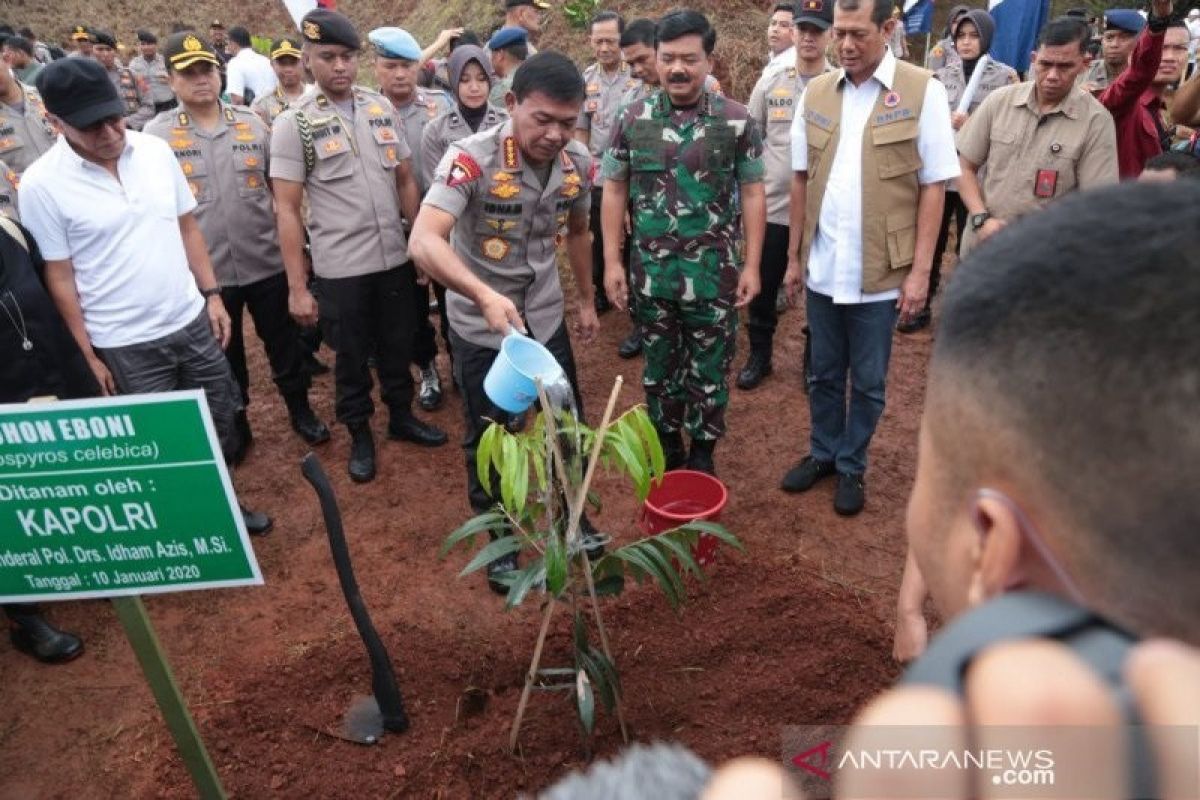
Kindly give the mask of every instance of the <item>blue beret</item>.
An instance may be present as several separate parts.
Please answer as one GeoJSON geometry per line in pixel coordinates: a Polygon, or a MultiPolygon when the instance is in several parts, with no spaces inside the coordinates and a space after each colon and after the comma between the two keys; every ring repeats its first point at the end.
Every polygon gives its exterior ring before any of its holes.
{"type": "Polygon", "coordinates": [[[497,50],[517,44],[523,45],[527,43],[528,37],[527,31],[523,28],[518,26],[506,26],[501,28],[492,36],[487,45],[490,50],[497,50]]]}
{"type": "Polygon", "coordinates": [[[409,33],[403,29],[396,27],[380,27],[369,32],[368,39],[375,48],[379,55],[385,58],[404,59],[415,61],[419,60],[422,52],[417,40],[409,33]]]}
{"type": "Polygon", "coordinates": [[[1115,9],[1105,12],[1105,18],[1106,30],[1119,30],[1135,34],[1140,33],[1145,26],[1146,21],[1137,11],[1128,9],[1115,9]]]}

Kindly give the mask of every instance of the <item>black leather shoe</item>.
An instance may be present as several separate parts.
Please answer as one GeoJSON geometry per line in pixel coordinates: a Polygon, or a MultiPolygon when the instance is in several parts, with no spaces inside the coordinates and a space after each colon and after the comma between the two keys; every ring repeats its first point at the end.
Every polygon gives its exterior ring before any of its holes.
{"type": "Polygon", "coordinates": [[[352,440],[348,468],[348,472],[352,481],[359,483],[369,482],[375,478],[376,470],[375,443],[368,423],[360,423],[348,427],[352,440]]]}
{"type": "Polygon", "coordinates": [[[585,512],[580,519],[579,530],[585,550],[589,559],[595,561],[602,557],[606,553],[605,543],[610,537],[596,529],[585,512]]]}
{"type": "Polygon", "coordinates": [[[16,648],[43,663],[58,664],[70,661],[82,654],[84,650],[84,644],[81,638],[73,634],[58,629],[47,621],[40,613],[13,613],[11,620],[10,639],[16,648]]]}
{"type": "Polygon", "coordinates": [[[313,445],[321,444],[330,440],[330,430],[324,423],[320,421],[306,401],[303,405],[298,404],[288,410],[292,429],[308,444],[313,445]]]}
{"type": "Polygon", "coordinates": [[[635,327],[625,339],[620,344],[617,352],[619,357],[623,359],[631,359],[636,357],[642,352],[643,342],[640,328],[635,327]]]}
{"type": "Polygon", "coordinates": [[[239,505],[247,532],[251,535],[258,536],[263,536],[269,533],[273,528],[273,520],[267,514],[250,510],[243,506],[239,505]]]}
{"type": "Polygon", "coordinates": [[[612,307],[604,291],[596,291],[595,295],[594,306],[596,313],[600,315],[607,313],[612,307]]]}
{"type": "Polygon", "coordinates": [[[736,381],[737,387],[742,390],[751,390],[755,388],[768,376],[772,374],[772,360],[769,354],[759,351],[752,351],[745,365],[738,375],[736,381]]]}
{"type": "Polygon", "coordinates": [[[906,321],[898,322],[896,326],[896,330],[901,333],[910,334],[917,332],[929,326],[931,322],[931,313],[930,309],[926,308],[906,321]]]}
{"type": "Polygon", "coordinates": [[[835,464],[831,461],[821,461],[811,455],[807,455],[784,475],[780,488],[788,492],[796,493],[806,491],[822,479],[829,477],[836,474],[835,464]]]}
{"type": "Polygon", "coordinates": [[[389,422],[388,431],[388,439],[408,441],[424,447],[438,447],[447,443],[448,437],[446,433],[436,426],[424,422],[410,413],[398,416],[393,416],[389,422]]]}
{"type": "Polygon", "coordinates": [[[668,432],[658,431],[659,436],[664,455],[665,471],[670,471],[683,468],[687,460],[687,455],[680,431],[668,432]]]}
{"type": "Polygon", "coordinates": [[[834,501],[834,509],[841,516],[852,516],[861,512],[865,504],[865,483],[861,474],[845,474],[839,473],[837,486],[834,501]]]}
{"type": "Polygon", "coordinates": [[[515,571],[519,568],[518,556],[513,553],[501,557],[489,563],[486,569],[488,578],[488,584],[492,591],[501,595],[506,595],[509,589],[507,585],[495,579],[500,576],[515,571]]]}
{"type": "Polygon", "coordinates": [[[701,440],[693,439],[687,461],[688,469],[716,476],[714,458],[713,458],[716,440],[701,440]]]}
{"type": "Polygon", "coordinates": [[[435,365],[431,362],[428,366],[420,369],[421,378],[418,396],[418,401],[422,409],[426,411],[433,411],[439,407],[443,397],[440,376],[435,365]]]}

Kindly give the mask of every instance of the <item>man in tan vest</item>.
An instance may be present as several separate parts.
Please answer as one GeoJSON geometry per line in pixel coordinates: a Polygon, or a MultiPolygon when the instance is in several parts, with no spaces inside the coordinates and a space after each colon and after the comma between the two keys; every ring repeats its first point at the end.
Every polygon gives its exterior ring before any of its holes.
{"type": "Polygon", "coordinates": [[[923,310],[947,182],[960,174],[945,90],[927,71],[895,59],[886,46],[895,26],[890,0],[836,0],[832,32],[842,69],[812,79],[792,123],[792,182],[789,263],[783,284],[793,301],[804,277],[812,354],[809,400],[812,420],[811,451],[783,477],[781,489],[803,493],[822,478],[839,475],[834,507],[842,515],[858,514],[865,502],[866,452],[885,403],[885,382],[897,312],[905,320],[923,310]],[[850,375],[850,398],[846,398],[847,371],[850,375]]]}

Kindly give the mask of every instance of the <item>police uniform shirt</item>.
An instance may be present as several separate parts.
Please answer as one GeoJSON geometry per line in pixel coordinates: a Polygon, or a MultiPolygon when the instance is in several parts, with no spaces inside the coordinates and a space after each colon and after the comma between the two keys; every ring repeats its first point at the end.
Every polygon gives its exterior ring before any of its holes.
{"type": "Polygon", "coordinates": [[[935,72],[944,67],[957,63],[961,63],[961,59],[954,45],[953,37],[948,36],[935,43],[928,53],[925,65],[926,69],[935,72]]]}
{"type": "MultiPolygon", "coordinates": [[[[254,99],[250,107],[270,128],[280,114],[290,106],[290,102],[284,93],[281,85],[277,85],[275,90],[259,96],[254,99]]],[[[312,87],[305,86],[300,97],[312,87]]]]}
{"type": "Polygon", "coordinates": [[[586,97],[575,128],[589,132],[589,149],[594,157],[601,158],[610,143],[615,126],[618,111],[621,107],[623,95],[640,82],[631,76],[628,66],[623,63],[617,71],[610,76],[598,62],[588,67],[583,74],[586,87],[586,97]]]}
{"type": "MultiPolygon", "coordinates": [[[[456,217],[451,243],[459,256],[477,277],[512,301],[528,322],[530,333],[544,343],[562,324],[564,304],[556,257],[571,217],[587,219],[591,203],[592,159],[586,147],[572,139],[552,164],[548,181],[543,185],[534,168],[526,164],[513,134],[511,121],[452,144],[437,168],[424,202],[456,217]]],[[[498,349],[502,337],[489,329],[478,307],[468,298],[448,290],[447,310],[451,326],[461,336],[477,346],[498,349]]]]}
{"type": "Polygon", "coordinates": [[[1059,105],[1044,115],[1039,111],[1032,81],[1004,87],[993,92],[967,121],[957,135],[958,150],[970,163],[987,168],[981,178],[983,198],[989,212],[1002,220],[1012,220],[1070,192],[1112,183],[1118,181],[1116,135],[1111,114],[1092,96],[1076,86],[1059,105]]]}
{"type": "Polygon", "coordinates": [[[187,112],[176,109],[161,113],[145,127],[144,132],[161,138],[170,145],[197,203],[194,213],[208,247],[218,282],[223,287],[248,285],[275,275],[285,269],[279,247],[272,199],[267,180],[270,138],[269,130],[259,117],[246,108],[221,104],[220,120],[212,131],[201,128],[187,112]]]}
{"type": "MultiPolygon", "coordinates": [[[[1005,86],[1019,82],[1019,77],[1014,69],[989,57],[985,63],[975,93],[967,110],[968,114],[974,113],[986,98],[993,92],[1005,86]]],[[[935,72],[935,76],[945,87],[952,114],[957,110],[969,82],[965,75],[962,60],[948,64],[935,72]]]]}
{"type": "Polygon", "coordinates": [[[422,153],[422,140],[425,129],[437,116],[451,109],[454,104],[449,95],[439,90],[417,88],[408,104],[395,108],[403,128],[403,133],[410,150],[414,155],[414,175],[422,192],[428,187],[428,179],[424,176],[423,161],[418,169],[416,154],[422,153]]]}
{"type": "Polygon", "coordinates": [[[112,69],[107,71],[110,80],[126,106],[126,112],[125,119],[127,127],[140,131],[146,123],[155,116],[154,106],[149,99],[148,89],[144,89],[141,80],[127,67],[116,66],[112,69]]]}
{"type": "MultiPolygon", "coordinates": [[[[794,65],[767,68],[753,90],[748,105],[749,116],[757,122],[764,135],[765,188],[767,201],[767,219],[769,223],[786,226],[790,224],[791,154],[791,125],[801,95],[807,83],[813,76],[802,76],[794,65]]],[[[825,72],[831,68],[826,64],[825,72]]]]}
{"type": "Polygon", "coordinates": [[[17,200],[19,179],[17,173],[7,165],[4,161],[0,160],[0,213],[5,215],[14,220],[19,220],[17,200]]]}
{"type": "Polygon", "coordinates": [[[1088,86],[1090,91],[1097,92],[1107,88],[1111,82],[1110,74],[1106,62],[1101,58],[1093,61],[1088,68],[1077,81],[1077,85],[1084,86],[1088,86]]]}
{"type": "MultiPolygon", "coordinates": [[[[421,185],[426,190],[432,185],[434,173],[450,145],[475,134],[454,105],[425,126],[420,145],[421,173],[421,185]]],[[[508,114],[504,109],[489,105],[484,117],[479,126],[479,133],[508,121],[508,114]]]]}
{"type": "Polygon", "coordinates": [[[407,242],[401,226],[401,212],[395,169],[412,156],[392,105],[382,94],[356,85],[352,90],[353,119],[347,119],[319,87],[307,93],[276,119],[271,136],[269,177],[303,183],[309,203],[308,225],[315,273],[321,278],[343,278],[379,272],[400,266],[407,261],[407,242]],[[305,148],[297,117],[302,114],[311,130],[312,170],[306,170],[305,148]]]}
{"type": "Polygon", "coordinates": [[[154,58],[148,61],[140,54],[132,59],[129,64],[129,68],[148,85],[149,89],[151,102],[156,105],[174,100],[174,94],[169,85],[168,76],[164,59],[161,53],[156,53],[154,58]]]}
{"type": "Polygon", "coordinates": [[[18,176],[43,153],[55,143],[57,135],[49,123],[44,104],[37,90],[32,87],[21,85],[23,96],[22,107],[10,106],[0,102],[0,157],[18,176]]]}

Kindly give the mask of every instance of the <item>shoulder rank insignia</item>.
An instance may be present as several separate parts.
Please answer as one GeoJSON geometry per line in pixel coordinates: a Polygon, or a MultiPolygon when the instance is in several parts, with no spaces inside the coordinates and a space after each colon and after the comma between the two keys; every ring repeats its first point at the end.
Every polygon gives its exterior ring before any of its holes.
{"type": "Polygon", "coordinates": [[[564,175],[563,181],[564,185],[573,186],[579,186],[582,181],[581,177],[575,172],[572,172],[564,175]]]}
{"type": "Polygon", "coordinates": [[[561,190],[561,194],[562,196],[570,199],[578,196],[581,190],[579,185],[571,184],[564,184],[561,190]]]}
{"type": "Polygon", "coordinates": [[[505,258],[508,254],[510,250],[510,244],[505,240],[498,237],[492,237],[487,239],[483,240],[481,249],[484,256],[489,259],[495,261],[499,261],[505,258]]]}
{"type": "Polygon", "coordinates": [[[481,177],[482,171],[478,164],[471,156],[464,152],[460,152],[452,162],[446,181],[448,187],[452,188],[472,182],[481,177]]]}
{"type": "Polygon", "coordinates": [[[515,137],[509,136],[505,138],[503,145],[503,150],[504,168],[511,170],[516,170],[519,166],[515,137]]]}

